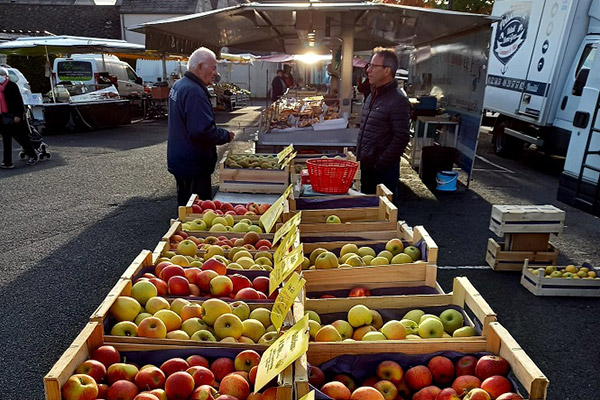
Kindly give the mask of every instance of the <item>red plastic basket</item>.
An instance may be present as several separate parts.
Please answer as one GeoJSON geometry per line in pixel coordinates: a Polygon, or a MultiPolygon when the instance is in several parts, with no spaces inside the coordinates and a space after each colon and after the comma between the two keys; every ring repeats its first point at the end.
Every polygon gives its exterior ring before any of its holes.
{"type": "Polygon", "coordinates": [[[307,160],[307,166],[311,184],[313,190],[320,193],[337,194],[342,194],[347,192],[351,186],[359,164],[353,161],[327,158],[328,159],[311,159],[307,160]]]}

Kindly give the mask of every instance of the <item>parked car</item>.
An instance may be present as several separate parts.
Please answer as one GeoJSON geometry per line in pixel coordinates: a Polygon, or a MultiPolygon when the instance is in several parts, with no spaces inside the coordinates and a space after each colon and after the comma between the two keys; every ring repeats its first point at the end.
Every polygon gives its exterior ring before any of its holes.
{"type": "Polygon", "coordinates": [[[10,80],[17,84],[20,90],[22,96],[25,102],[31,94],[31,89],[28,81],[22,73],[18,69],[14,68],[9,65],[5,64],[0,64],[0,66],[6,68],[8,72],[10,80]]]}
{"type": "Polygon", "coordinates": [[[91,87],[101,88],[107,85],[111,84],[115,85],[121,97],[130,98],[139,98],[145,90],[142,81],[128,63],[122,61],[117,57],[113,55],[89,54],[79,54],[66,58],[55,58],[53,68],[56,84],[64,83],[81,84],[91,87]]]}

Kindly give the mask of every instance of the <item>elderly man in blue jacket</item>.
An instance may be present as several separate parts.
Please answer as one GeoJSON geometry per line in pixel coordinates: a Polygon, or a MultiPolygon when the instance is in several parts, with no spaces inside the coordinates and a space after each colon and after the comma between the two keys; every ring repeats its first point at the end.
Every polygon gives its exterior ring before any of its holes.
{"type": "Polygon", "coordinates": [[[188,69],[183,78],[176,82],[170,90],[169,101],[169,114],[168,127],[169,131],[167,156],[168,170],[175,177],[177,188],[177,200],[179,205],[185,205],[192,193],[198,194],[199,198],[207,200],[212,198],[211,175],[214,171],[217,159],[216,146],[231,142],[235,134],[217,126],[207,87],[217,75],[217,62],[215,53],[206,48],[202,47],[193,52],[189,58],[188,69]]]}

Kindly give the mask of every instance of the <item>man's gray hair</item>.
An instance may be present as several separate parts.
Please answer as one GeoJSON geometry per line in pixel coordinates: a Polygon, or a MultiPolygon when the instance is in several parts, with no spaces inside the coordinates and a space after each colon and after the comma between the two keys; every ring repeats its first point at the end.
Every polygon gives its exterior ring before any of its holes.
{"type": "Polygon", "coordinates": [[[197,49],[190,55],[187,68],[188,68],[188,72],[196,68],[200,64],[208,61],[212,59],[216,59],[216,55],[213,51],[205,47],[201,47],[197,49]]]}
{"type": "Polygon", "coordinates": [[[0,75],[3,75],[8,76],[9,74],[8,75],[8,70],[6,68],[2,67],[0,67],[0,75]]]}

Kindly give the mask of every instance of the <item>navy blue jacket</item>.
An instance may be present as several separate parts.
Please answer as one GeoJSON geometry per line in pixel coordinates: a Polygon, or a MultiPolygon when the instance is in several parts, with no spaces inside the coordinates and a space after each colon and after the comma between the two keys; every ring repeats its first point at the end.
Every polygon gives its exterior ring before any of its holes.
{"type": "Polygon", "coordinates": [[[210,174],[214,171],[217,158],[216,145],[228,143],[230,139],[229,131],[216,126],[214,113],[206,86],[194,75],[188,71],[183,78],[176,82],[171,89],[169,95],[168,144],[167,155],[168,171],[176,177],[189,178],[204,174],[210,174]]]}

